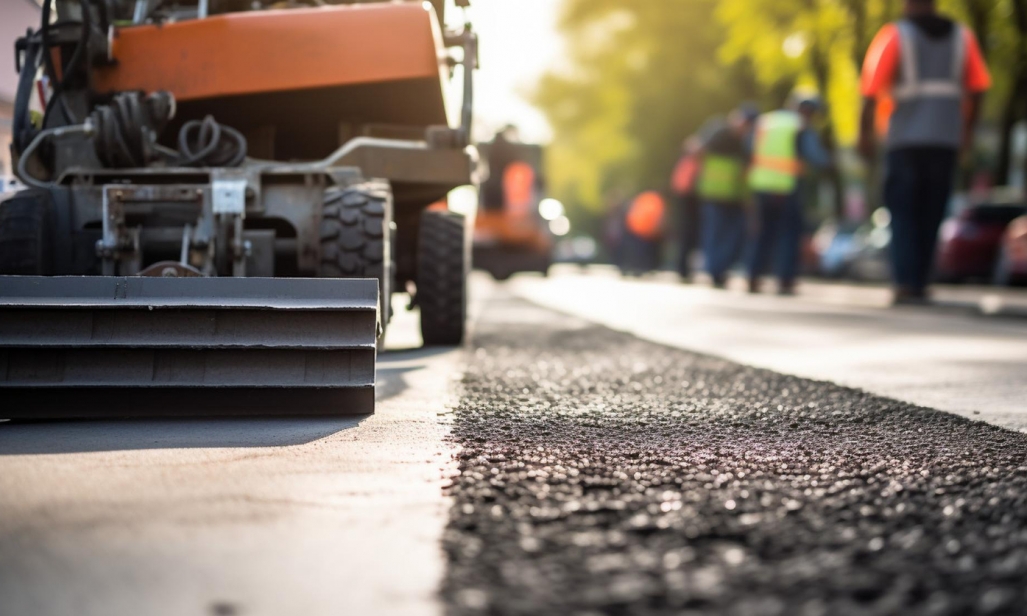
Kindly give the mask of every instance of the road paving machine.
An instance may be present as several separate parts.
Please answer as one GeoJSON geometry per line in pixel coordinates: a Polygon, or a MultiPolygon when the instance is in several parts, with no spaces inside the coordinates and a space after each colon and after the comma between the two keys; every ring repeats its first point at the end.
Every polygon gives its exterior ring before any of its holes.
{"type": "Polygon", "coordinates": [[[84,417],[140,415],[360,414],[373,412],[376,350],[391,317],[390,295],[398,289],[412,292],[425,344],[458,345],[464,333],[471,225],[458,214],[429,207],[455,188],[476,183],[477,155],[469,140],[477,43],[470,26],[444,30],[444,2],[378,2],[324,0],[48,0],[41,5],[41,26],[16,42],[20,80],[15,106],[12,149],[23,190],[3,196],[0,205],[0,417],[84,417]],[[449,123],[445,93],[452,76],[463,72],[461,118],[449,123]]]}
{"type": "Polygon", "coordinates": [[[553,259],[554,237],[539,207],[545,193],[545,184],[543,180],[543,149],[540,145],[527,144],[505,135],[512,131],[510,127],[499,133],[492,142],[478,144],[478,150],[488,165],[488,175],[481,188],[481,198],[476,218],[472,250],[474,267],[489,272],[496,280],[505,280],[520,272],[538,272],[547,275],[553,259]]]}

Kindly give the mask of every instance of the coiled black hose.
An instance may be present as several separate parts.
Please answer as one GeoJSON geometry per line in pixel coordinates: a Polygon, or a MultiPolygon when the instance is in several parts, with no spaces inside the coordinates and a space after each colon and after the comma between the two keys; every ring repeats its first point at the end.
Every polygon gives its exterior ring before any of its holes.
{"type": "Polygon", "coordinates": [[[247,141],[240,132],[228,126],[220,124],[208,115],[202,120],[193,120],[185,123],[180,130],[178,137],[178,147],[181,158],[176,163],[181,166],[232,167],[238,166],[245,160],[247,152],[247,141]]]}
{"type": "Polygon", "coordinates": [[[212,117],[186,122],[178,133],[178,152],[157,146],[157,139],[175,113],[174,97],[166,92],[158,92],[148,96],[135,92],[125,92],[115,96],[109,104],[96,107],[89,117],[93,127],[93,142],[96,155],[104,166],[110,168],[124,168],[143,167],[163,157],[172,165],[202,167],[234,167],[243,163],[247,153],[247,141],[239,131],[219,123],[212,117]]]}
{"type": "Polygon", "coordinates": [[[174,114],[174,100],[168,93],[158,93],[145,97],[139,92],[125,92],[115,96],[109,104],[96,107],[89,117],[94,129],[93,140],[94,150],[101,163],[107,168],[120,168],[143,167],[157,159],[160,154],[156,145],[157,138],[174,114]]]}

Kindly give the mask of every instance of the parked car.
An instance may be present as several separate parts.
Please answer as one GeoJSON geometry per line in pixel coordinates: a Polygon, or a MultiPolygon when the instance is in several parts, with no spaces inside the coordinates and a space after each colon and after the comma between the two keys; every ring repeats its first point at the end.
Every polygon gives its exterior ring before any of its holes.
{"type": "Polygon", "coordinates": [[[1003,237],[1007,228],[1014,219],[1027,214],[1027,206],[1020,204],[989,203],[967,207],[944,221],[940,231],[935,270],[937,279],[946,282],[959,282],[971,279],[991,279],[994,275],[1003,237]]]}
{"type": "Polygon", "coordinates": [[[860,224],[852,221],[847,221],[840,224],[830,221],[823,224],[814,235],[812,243],[813,248],[819,259],[819,274],[831,278],[844,278],[862,281],[884,281],[888,279],[890,270],[888,254],[891,239],[890,218],[887,209],[878,209],[868,222],[860,224]]]}
{"type": "Polygon", "coordinates": [[[817,273],[828,278],[844,278],[848,273],[848,268],[854,255],[858,250],[858,241],[856,236],[859,224],[848,222],[839,223],[832,221],[827,221],[820,226],[813,236],[812,244],[817,260],[817,273]]]}
{"type": "Polygon", "coordinates": [[[1027,215],[1015,219],[1008,225],[1001,242],[993,276],[994,284],[1005,286],[1014,285],[1027,285],[1027,215]]]}

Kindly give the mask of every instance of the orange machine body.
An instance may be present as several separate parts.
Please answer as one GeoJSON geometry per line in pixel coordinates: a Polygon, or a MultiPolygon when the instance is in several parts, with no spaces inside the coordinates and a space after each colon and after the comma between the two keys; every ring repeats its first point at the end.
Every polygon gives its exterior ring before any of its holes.
{"type": "MultiPolygon", "coordinates": [[[[514,155],[514,160],[504,160],[499,168],[492,168],[482,194],[483,199],[476,215],[474,235],[474,266],[490,272],[499,280],[521,271],[547,271],[552,258],[554,240],[547,223],[540,215],[538,207],[543,194],[543,182],[540,176],[543,165],[543,154],[541,146],[517,143],[505,145],[514,155]],[[494,183],[494,190],[490,190],[489,183],[494,183]]],[[[493,159],[492,144],[480,144],[478,149],[494,166],[498,161],[493,159]]]]}
{"type": "Polygon", "coordinates": [[[169,90],[181,101],[237,95],[298,90],[424,78],[438,80],[446,70],[440,30],[434,12],[419,3],[380,3],[233,13],[168,24],[120,28],[113,42],[112,54],[117,63],[96,69],[94,87],[101,93],[130,90],[169,90]]]}
{"type": "Polygon", "coordinates": [[[450,76],[442,34],[436,14],[429,4],[418,2],[381,2],[318,7],[240,12],[164,24],[125,27],[117,30],[111,50],[115,63],[94,70],[93,89],[100,95],[121,91],[171,91],[178,103],[178,113],[164,136],[175,135],[183,122],[211,115],[241,131],[247,137],[251,157],[283,161],[314,160],[327,156],[353,137],[364,136],[423,140],[427,127],[448,125],[444,84],[450,76]]]}

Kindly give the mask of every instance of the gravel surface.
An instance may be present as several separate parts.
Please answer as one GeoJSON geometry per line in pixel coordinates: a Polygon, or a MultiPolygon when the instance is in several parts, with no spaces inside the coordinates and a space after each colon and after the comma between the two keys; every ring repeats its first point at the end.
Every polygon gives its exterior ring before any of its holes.
{"type": "Polygon", "coordinates": [[[1027,614],[1027,435],[822,382],[792,377],[649,343],[603,328],[568,324],[567,319],[509,298],[493,303],[477,327],[460,402],[453,417],[452,438],[462,448],[450,492],[454,502],[444,544],[450,564],[443,592],[451,614],[702,614],[812,616],[899,614],[1027,614]]]}

